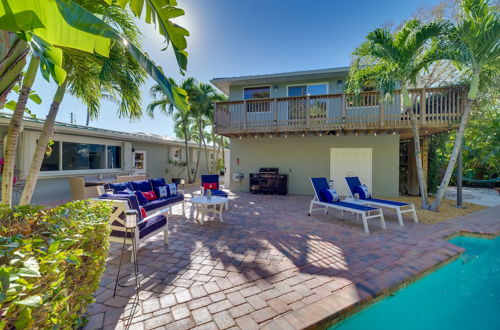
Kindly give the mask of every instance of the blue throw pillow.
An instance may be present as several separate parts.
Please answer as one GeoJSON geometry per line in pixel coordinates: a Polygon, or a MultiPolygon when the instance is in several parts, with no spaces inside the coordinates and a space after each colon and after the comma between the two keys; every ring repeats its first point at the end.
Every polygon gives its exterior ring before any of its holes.
{"type": "Polygon", "coordinates": [[[131,185],[130,182],[124,182],[120,183],[110,183],[105,185],[105,189],[111,189],[116,193],[120,191],[125,191],[123,190],[128,189],[131,191],[133,190],[131,185]]]}
{"type": "Polygon", "coordinates": [[[355,193],[357,193],[358,194],[360,199],[367,199],[371,198],[371,195],[366,185],[362,184],[355,188],[355,193]]]}
{"type": "Polygon", "coordinates": [[[149,179],[149,181],[155,193],[158,198],[165,197],[167,197],[168,193],[164,196],[161,196],[161,194],[159,190],[159,188],[165,186],[166,184],[165,179],[163,178],[157,178],[155,179],[149,179]]]}
{"type": "Polygon", "coordinates": [[[155,190],[155,192],[157,196],[157,198],[161,198],[168,197],[168,193],[169,191],[167,186],[165,184],[164,186],[160,186],[156,188],[157,192],[157,194],[155,190]]]}
{"type": "Polygon", "coordinates": [[[149,180],[142,180],[140,181],[132,181],[131,184],[134,191],[148,192],[152,190],[154,190],[153,189],[149,180]]]}
{"type": "Polygon", "coordinates": [[[137,197],[139,204],[142,205],[146,204],[148,201],[144,195],[143,195],[141,191],[136,191],[134,192],[136,197],[137,197]]]}
{"type": "Polygon", "coordinates": [[[168,189],[168,194],[169,198],[171,196],[176,196],[177,194],[177,185],[174,183],[172,183],[167,185],[168,189]]]}
{"type": "Polygon", "coordinates": [[[322,196],[323,194],[324,201],[328,203],[337,202],[339,201],[339,198],[337,194],[335,189],[322,189],[321,192],[322,196]]]}
{"type": "Polygon", "coordinates": [[[135,193],[133,191],[127,188],[122,191],[118,191],[117,194],[121,194],[132,195],[135,193]]]}

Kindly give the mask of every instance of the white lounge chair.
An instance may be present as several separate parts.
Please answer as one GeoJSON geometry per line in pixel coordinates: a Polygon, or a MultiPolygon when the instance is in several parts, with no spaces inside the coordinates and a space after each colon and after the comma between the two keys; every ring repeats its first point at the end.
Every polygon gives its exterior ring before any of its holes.
{"type": "Polygon", "coordinates": [[[322,190],[329,189],[327,178],[310,178],[312,184],[315,192],[315,198],[311,201],[308,215],[310,216],[313,211],[321,210],[328,214],[328,208],[339,210],[342,212],[347,211],[356,214],[362,218],[364,230],[367,234],[369,231],[367,220],[376,218],[380,218],[381,225],[383,229],[386,229],[384,217],[381,209],[374,207],[340,201],[336,202],[327,202],[323,195],[322,190]],[[316,208],[313,206],[319,206],[316,208]]]}
{"type": "MultiPolygon", "coordinates": [[[[402,215],[404,213],[412,213],[413,219],[415,223],[418,223],[418,220],[414,204],[400,202],[388,200],[372,198],[367,198],[365,199],[358,199],[359,202],[366,205],[389,208],[395,210],[397,214],[399,223],[402,226],[404,226],[402,215]]],[[[356,187],[360,186],[361,182],[357,176],[347,177],[345,179],[349,188],[352,197],[354,197],[356,187]]]]}

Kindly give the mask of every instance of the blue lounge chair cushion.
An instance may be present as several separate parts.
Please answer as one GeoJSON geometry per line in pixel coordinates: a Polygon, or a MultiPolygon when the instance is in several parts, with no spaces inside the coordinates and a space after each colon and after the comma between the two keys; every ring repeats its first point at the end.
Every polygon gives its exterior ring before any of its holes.
{"type": "Polygon", "coordinates": [[[337,202],[339,201],[339,198],[337,194],[335,189],[321,189],[320,193],[322,194],[325,201],[326,202],[328,203],[337,202]]]}
{"type": "MultiPolygon", "coordinates": [[[[211,193],[212,191],[212,196],[216,196],[225,197],[227,198],[228,196],[229,195],[225,192],[221,190],[212,190],[211,193]]],[[[208,192],[204,191],[204,195],[206,195],[206,193],[208,192]]]]}
{"type": "Polygon", "coordinates": [[[142,227],[139,227],[139,238],[142,238],[166,225],[167,223],[166,217],[163,215],[159,214],[148,218],[147,220],[142,223],[141,222],[142,227]]]}
{"type": "Polygon", "coordinates": [[[128,190],[133,191],[132,184],[131,186],[130,182],[123,182],[119,183],[113,183],[105,184],[104,186],[106,190],[111,189],[116,193],[120,191],[124,191],[126,189],[130,189],[128,190]]]}
{"type": "Polygon", "coordinates": [[[400,202],[388,200],[378,199],[370,198],[366,200],[372,202],[373,202],[390,205],[397,206],[405,206],[410,205],[412,204],[400,202]]]}

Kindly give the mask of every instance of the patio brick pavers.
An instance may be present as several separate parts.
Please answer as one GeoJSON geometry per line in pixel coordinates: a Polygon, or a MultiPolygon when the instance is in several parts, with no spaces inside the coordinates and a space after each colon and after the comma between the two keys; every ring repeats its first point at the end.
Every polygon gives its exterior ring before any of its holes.
{"type": "MultiPolygon", "coordinates": [[[[302,328],[325,322],[340,312],[365,302],[457,255],[462,250],[443,239],[455,233],[466,232],[497,235],[500,231],[500,206],[434,225],[415,224],[407,220],[404,227],[399,227],[395,214],[384,210],[389,230],[384,231],[376,220],[370,223],[371,235],[364,234],[361,224],[353,217],[341,218],[336,214],[325,215],[320,212],[310,217],[306,216],[310,197],[300,196],[267,196],[243,194],[231,195],[230,208],[224,215],[224,222],[209,220],[202,227],[192,219],[190,205],[186,203],[186,216],[180,215],[180,206],[170,218],[170,245],[162,245],[162,233],[142,244],[139,253],[139,267],[143,277],[140,294],[136,297],[134,289],[118,287],[116,298],[111,297],[119,259],[120,244],[112,243],[106,269],[99,288],[95,293],[96,302],[88,309],[90,321],[86,329],[113,328],[153,329],[157,328],[180,329],[219,329],[238,328],[251,329],[265,327],[271,329],[302,328]],[[138,311],[131,318],[129,311],[134,302],[138,301],[138,311]]],[[[132,266],[127,262],[125,272],[131,272],[132,266]]],[[[125,260],[129,261],[128,251],[125,260]]]]}

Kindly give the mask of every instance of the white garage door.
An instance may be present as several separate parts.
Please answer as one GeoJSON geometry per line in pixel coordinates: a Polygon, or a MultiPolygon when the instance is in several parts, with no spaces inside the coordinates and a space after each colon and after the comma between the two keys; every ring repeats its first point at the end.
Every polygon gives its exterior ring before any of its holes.
{"type": "Polygon", "coordinates": [[[362,183],[366,184],[369,190],[372,191],[372,148],[331,148],[330,159],[330,178],[334,183],[334,187],[340,196],[349,196],[350,194],[348,187],[345,180],[345,176],[358,176],[362,183]]]}

